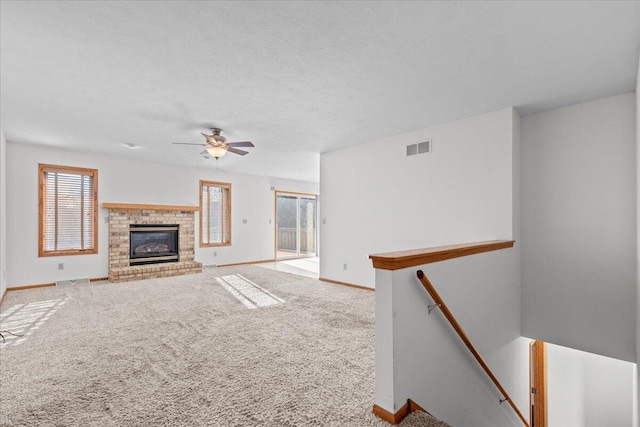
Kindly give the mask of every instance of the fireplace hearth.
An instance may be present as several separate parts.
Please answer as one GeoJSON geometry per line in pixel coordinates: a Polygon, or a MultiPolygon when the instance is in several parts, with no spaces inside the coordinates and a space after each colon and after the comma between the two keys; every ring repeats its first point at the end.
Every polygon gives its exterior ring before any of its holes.
{"type": "Polygon", "coordinates": [[[179,262],[179,226],[175,224],[168,225],[164,224],[130,224],[129,229],[130,239],[129,262],[131,266],[138,265],[160,263],[175,262],[179,262]]]}

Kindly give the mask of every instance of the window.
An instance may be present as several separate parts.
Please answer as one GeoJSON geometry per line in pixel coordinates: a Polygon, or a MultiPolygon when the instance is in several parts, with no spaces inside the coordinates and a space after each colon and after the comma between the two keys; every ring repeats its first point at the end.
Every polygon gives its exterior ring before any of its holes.
{"type": "Polygon", "coordinates": [[[231,245],[231,184],[227,183],[200,181],[200,247],[231,245]]]}
{"type": "Polygon", "coordinates": [[[97,198],[98,170],[90,169],[62,166],[39,164],[39,256],[93,254],[97,253],[97,198]]]}

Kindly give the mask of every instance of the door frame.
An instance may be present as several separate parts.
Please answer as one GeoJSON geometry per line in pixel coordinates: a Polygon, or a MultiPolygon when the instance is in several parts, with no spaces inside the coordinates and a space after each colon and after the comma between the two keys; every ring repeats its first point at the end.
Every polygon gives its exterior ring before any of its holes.
{"type": "Polygon", "coordinates": [[[547,359],[546,342],[539,340],[532,340],[529,345],[529,395],[530,423],[531,427],[547,427],[548,423],[547,408],[547,359]]]}
{"type": "MultiPolygon", "coordinates": [[[[318,219],[318,194],[315,193],[280,190],[276,189],[274,193],[274,261],[302,258],[318,257],[318,238],[319,234],[318,219]],[[316,225],[315,232],[315,255],[301,255],[297,253],[294,256],[285,258],[278,258],[278,195],[289,195],[297,197],[297,198],[304,197],[314,198],[316,202],[316,210],[315,221],[316,225]]],[[[299,227],[299,218],[296,219],[298,223],[295,227],[299,227]]],[[[296,236],[299,243],[300,236],[296,236]]],[[[296,251],[299,252],[299,246],[296,251]]],[[[297,211],[299,208],[297,205],[297,211]]]]}

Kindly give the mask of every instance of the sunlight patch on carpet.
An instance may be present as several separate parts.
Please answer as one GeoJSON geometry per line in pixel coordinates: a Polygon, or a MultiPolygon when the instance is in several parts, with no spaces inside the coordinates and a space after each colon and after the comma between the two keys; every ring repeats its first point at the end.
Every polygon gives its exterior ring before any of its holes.
{"type": "Polygon", "coordinates": [[[16,304],[0,315],[0,331],[4,337],[4,342],[0,337],[0,348],[21,344],[33,333],[43,325],[49,318],[54,313],[59,310],[61,306],[65,304],[69,298],[35,302],[26,304],[16,304]]]}
{"type": "Polygon", "coordinates": [[[217,277],[216,281],[220,284],[246,307],[252,309],[276,305],[284,303],[285,301],[239,274],[217,277]]]}

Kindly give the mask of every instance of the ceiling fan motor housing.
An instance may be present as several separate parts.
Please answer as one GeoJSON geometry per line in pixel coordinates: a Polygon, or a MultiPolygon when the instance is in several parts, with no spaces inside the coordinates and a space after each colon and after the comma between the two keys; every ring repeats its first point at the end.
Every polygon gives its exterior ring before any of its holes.
{"type": "Polygon", "coordinates": [[[210,130],[212,131],[212,135],[209,135],[203,134],[206,138],[208,143],[209,143],[215,146],[226,146],[226,138],[221,135],[222,129],[218,128],[211,128],[210,130]]]}

